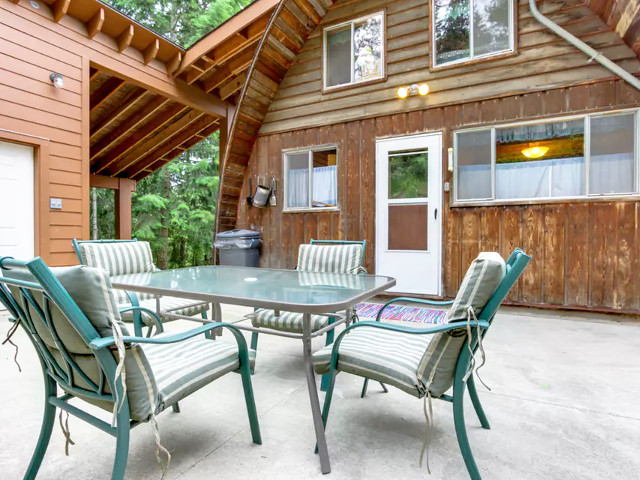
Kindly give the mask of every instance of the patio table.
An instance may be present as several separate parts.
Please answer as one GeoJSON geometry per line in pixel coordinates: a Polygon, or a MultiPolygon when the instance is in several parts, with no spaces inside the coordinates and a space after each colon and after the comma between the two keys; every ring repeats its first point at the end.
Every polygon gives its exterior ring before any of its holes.
{"type": "Polygon", "coordinates": [[[311,353],[311,339],[342,323],[349,324],[354,305],[385,291],[395,285],[395,279],[385,276],[303,272],[289,270],[228,266],[203,266],[167,270],[142,274],[114,276],[111,280],[114,287],[131,291],[206,301],[213,305],[213,321],[221,321],[220,303],[252,307],[259,307],[282,311],[303,313],[303,333],[299,334],[238,325],[241,329],[302,339],[305,370],[322,473],[331,471],[311,353]],[[339,319],[335,322],[314,333],[311,329],[311,314],[330,315],[339,319]]]}

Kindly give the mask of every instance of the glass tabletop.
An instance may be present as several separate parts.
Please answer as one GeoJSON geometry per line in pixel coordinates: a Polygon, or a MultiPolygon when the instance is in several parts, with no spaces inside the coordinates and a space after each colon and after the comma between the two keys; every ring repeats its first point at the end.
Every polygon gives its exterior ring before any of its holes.
{"type": "Polygon", "coordinates": [[[270,308],[279,310],[312,313],[330,313],[343,310],[380,293],[394,286],[396,282],[394,278],[383,276],[304,272],[285,270],[231,266],[201,266],[139,274],[112,276],[111,280],[114,288],[221,303],[270,308]]]}

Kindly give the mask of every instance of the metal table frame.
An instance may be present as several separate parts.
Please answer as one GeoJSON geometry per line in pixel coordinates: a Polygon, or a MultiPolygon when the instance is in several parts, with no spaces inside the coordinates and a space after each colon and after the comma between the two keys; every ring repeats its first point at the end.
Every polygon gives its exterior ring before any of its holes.
{"type": "Polygon", "coordinates": [[[312,338],[321,335],[343,323],[349,325],[354,307],[357,303],[370,298],[389,289],[395,285],[395,279],[389,277],[389,282],[379,287],[364,291],[360,294],[341,302],[333,304],[304,304],[258,300],[240,296],[236,297],[208,292],[188,292],[176,289],[166,289],[126,282],[127,275],[112,278],[113,287],[126,290],[154,294],[160,296],[164,295],[204,301],[211,303],[213,316],[211,320],[201,319],[163,312],[163,315],[176,319],[183,319],[200,323],[222,321],[221,308],[221,303],[242,306],[267,308],[277,311],[298,312],[303,314],[303,333],[299,334],[236,324],[238,328],[249,331],[301,339],[303,344],[303,358],[317,444],[317,450],[320,458],[321,470],[324,475],[330,473],[331,469],[314,369],[313,369],[311,348],[312,338]],[[311,315],[328,315],[336,318],[335,322],[315,332],[311,331],[311,315]],[[344,310],[345,314],[337,313],[344,310]]]}

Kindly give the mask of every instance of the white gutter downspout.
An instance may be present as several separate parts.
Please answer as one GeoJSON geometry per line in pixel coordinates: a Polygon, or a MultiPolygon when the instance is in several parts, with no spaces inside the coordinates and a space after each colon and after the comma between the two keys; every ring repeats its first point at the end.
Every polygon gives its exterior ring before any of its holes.
{"type": "Polygon", "coordinates": [[[626,81],[640,91],[640,80],[594,49],[540,13],[536,5],[536,0],[529,0],[530,9],[533,16],[542,24],[562,38],[570,43],[590,57],[589,61],[596,60],[606,68],[626,81]]]}

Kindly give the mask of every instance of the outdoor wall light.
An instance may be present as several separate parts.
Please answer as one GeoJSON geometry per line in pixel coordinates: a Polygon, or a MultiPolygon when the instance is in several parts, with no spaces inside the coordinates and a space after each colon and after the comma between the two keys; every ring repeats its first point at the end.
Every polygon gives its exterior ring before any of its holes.
{"type": "Polygon", "coordinates": [[[544,156],[548,151],[550,147],[543,147],[535,146],[533,147],[526,148],[521,151],[521,152],[525,157],[530,158],[540,158],[544,156]]]}
{"type": "Polygon", "coordinates": [[[402,99],[404,99],[410,96],[416,95],[425,96],[429,93],[429,88],[428,84],[424,83],[419,85],[415,84],[408,86],[399,87],[397,91],[397,96],[402,99]]]}
{"type": "Polygon", "coordinates": [[[61,74],[57,73],[51,73],[49,77],[55,88],[63,88],[64,84],[64,78],[61,74]]]}

